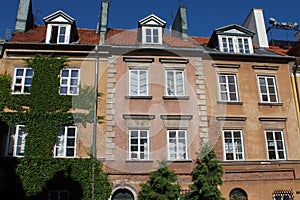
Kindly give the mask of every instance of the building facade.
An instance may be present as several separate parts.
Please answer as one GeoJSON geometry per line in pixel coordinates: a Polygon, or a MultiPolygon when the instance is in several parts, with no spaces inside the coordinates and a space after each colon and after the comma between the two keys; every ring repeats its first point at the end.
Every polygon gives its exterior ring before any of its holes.
{"type": "MultiPolygon", "coordinates": [[[[151,171],[156,170],[161,161],[167,161],[169,169],[174,170],[183,191],[188,190],[191,183],[191,174],[196,162],[197,154],[203,144],[209,143],[216,152],[224,170],[223,184],[220,188],[223,196],[228,199],[237,194],[247,199],[286,199],[299,198],[300,191],[299,180],[300,175],[299,124],[299,79],[299,67],[294,56],[298,56],[296,46],[290,51],[290,55],[276,52],[273,47],[269,47],[265,27],[262,9],[252,9],[242,26],[235,24],[215,29],[210,38],[188,35],[186,8],[180,6],[169,32],[166,28],[166,21],[152,14],[138,20],[136,30],[127,30],[107,27],[109,1],[102,1],[99,30],[76,28],[76,20],[61,10],[44,17],[44,25],[33,25],[31,0],[20,1],[15,31],[13,40],[3,43],[0,74],[8,74],[12,79],[12,91],[13,95],[30,93],[31,80],[34,75],[33,69],[24,66],[24,60],[38,54],[48,55],[52,54],[57,57],[67,56],[69,61],[68,66],[61,71],[59,94],[64,95],[80,95],[80,88],[86,86],[97,88],[97,93],[103,93],[97,100],[97,116],[104,116],[103,123],[96,125],[96,134],[94,124],[88,122],[85,127],[79,123],[61,129],[54,151],[54,157],[73,158],[88,158],[96,136],[96,149],[94,156],[103,161],[103,168],[112,183],[111,199],[137,199],[140,184],[144,183],[151,171]],[[76,138],[72,147],[59,142],[76,138]],[[291,68],[295,75],[291,83],[291,68]],[[66,153],[68,148],[74,149],[71,153],[66,153]]],[[[26,146],[26,127],[20,124],[1,136],[1,153],[5,156],[22,157],[22,152],[26,146]]],[[[86,112],[74,108],[71,112],[86,112]]]]}

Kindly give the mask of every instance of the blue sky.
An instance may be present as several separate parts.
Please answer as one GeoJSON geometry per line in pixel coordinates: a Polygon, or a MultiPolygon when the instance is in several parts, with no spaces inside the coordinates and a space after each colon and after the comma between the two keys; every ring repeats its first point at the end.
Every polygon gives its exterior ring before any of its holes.
{"type": "MultiPolygon", "coordinates": [[[[296,22],[300,25],[300,14],[299,10],[300,4],[300,0],[289,0],[287,1],[279,0],[205,0],[111,0],[109,18],[109,27],[114,28],[136,29],[138,20],[152,13],[163,19],[167,22],[167,28],[171,25],[172,20],[177,11],[179,1],[187,7],[187,15],[188,19],[189,35],[193,35],[210,37],[214,29],[231,24],[242,24],[245,19],[252,8],[263,8],[264,14],[266,21],[266,26],[268,26],[268,20],[271,16],[280,22],[284,21],[289,22],[296,22]]],[[[100,0],[32,0],[36,23],[43,24],[43,17],[44,17],[58,10],[62,10],[71,16],[76,19],[77,27],[95,29],[100,13],[100,0]]],[[[0,9],[0,37],[4,38],[8,28],[13,33],[19,0],[5,0],[0,9]]],[[[273,37],[285,37],[285,32],[278,30],[273,30],[273,37]]],[[[289,31],[289,38],[292,39],[296,31],[289,31]]]]}

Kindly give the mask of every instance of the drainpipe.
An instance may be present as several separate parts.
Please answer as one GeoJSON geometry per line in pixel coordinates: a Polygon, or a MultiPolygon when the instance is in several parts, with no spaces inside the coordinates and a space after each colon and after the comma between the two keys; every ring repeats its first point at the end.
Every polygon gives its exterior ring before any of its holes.
{"type": "Polygon", "coordinates": [[[298,60],[296,57],[295,67],[294,65],[293,72],[294,81],[295,85],[296,95],[298,107],[299,110],[300,108],[300,100],[299,87],[297,77],[297,71],[299,66],[298,64],[298,60]]]}

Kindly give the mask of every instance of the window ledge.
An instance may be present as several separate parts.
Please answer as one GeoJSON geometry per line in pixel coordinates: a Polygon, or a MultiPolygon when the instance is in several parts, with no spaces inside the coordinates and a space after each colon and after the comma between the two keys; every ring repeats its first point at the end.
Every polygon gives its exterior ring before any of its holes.
{"type": "Polygon", "coordinates": [[[222,104],[235,105],[243,105],[243,102],[239,102],[229,101],[217,101],[217,104],[222,104]]]}
{"type": "Polygon", "coordinates": [[[186,160],[167,160],[168,163],[190,163],[193,161],[189,159],[186,160]]]}
{"type": "Polygon", "coordinates": [[[259,102],[258,105],[265,106],[281,106],[284,104],[280,102],[273,102],[275,103],[271,102],[259,102]]]}
{"type": "Polygon", "coordinates": [[[151,100],[152,98],[152,96],[125,96],[125,99],[140,99],[151,100]]]}
{"type": "Polygon", "coordinates": [[[163,99],[166,100],[189,100],[189,96],[163,96],[163,99]]]}
{"type": "Polygon", "coordinates": [[[127,160],[124,162],[129,163],[153,163],[153,160],[127,160]]]}

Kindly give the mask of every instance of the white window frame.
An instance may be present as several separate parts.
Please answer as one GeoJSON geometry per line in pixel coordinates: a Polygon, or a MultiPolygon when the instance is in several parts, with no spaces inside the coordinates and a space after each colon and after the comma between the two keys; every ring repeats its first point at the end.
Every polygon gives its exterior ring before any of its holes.
{"type": "Polygon", "coordinates": [[[239,100],[238,90],[237,83],[237,76],[234,74],[227,74],[222,73],[218,74],[219,97],[220,101],[231,102],[238,102],[239,100]],[[233,77],[234,79],[234,83],[229,83],[229,77],[233,77]],[[220,79],[221,77],[225,77],[225,83],[221,83],[220,79]],[[230,85],[231,85],[234,84],[234,90],[236,91],[230,91],[230,85]],[[226,99],[222,99],[222,94],[226,95],[226,99]],[[235,100],[232,98],[231,97],[232,94],[234,94],[236,99],[235,100]],[[224,86],[224,90],[222,89],[224,86]]]}
{"type": "Polygon", "coordinates": [[[285,142],[284,137],[283,130],[266,130],[264,131],[266,146],[267,156],[268,160],[286,160],[285,142]],[[275,158],[270,158],[269,152],[270,152],[269,148],[269,144],[272,144],[273,148],[274,146],[275,158]],[[281,139],[282,140],[277,140],[275,136],[275,133],[280,133],[281,139]],[[272,140],[268,140],[267,132],[268,134],[268,132],[272,133],[272,140]],[[278,143],[281,142],[282,142],[282,149],[279,150],[278,147],[278,143]],[[279,158],[279,152],[283,152],[283,158],[279,158]]]}
{"type": "Polygon", "coordinates": [[[77,95],[79,94],[80,76],[80,69],[78,68],[65,68],[61,70],[60,77],[60,83],[59,94],[62,95],[77,95]],[[72,73],[73,71],[77,71],[77,77],[72,77],[72,73]],[[66,71],[68,71],[68,76],[63,76],[63,72],[66,71]],[[77,81],[77,84],[70,85],[72,84],[72,81],[77,81]],[[65,88],[66,90],[66,92],[62,92],[62,88],[65,88]],[[74,89],[78,92],[72,92],[75,90],[72,89],[74,89]]]}
{"type": "Polygon", "coordinates": [[[242,130],[234,129],[227,129],[223,130],[223,144],[224,160],[229,161],[242,161],[245,159],[244,152],[243,134],[243,132],[242,130]],[[227,153],[232,153],[233,155],[233,159],[227,159],[227,153]],[[238,151],[238,145],[237,140],[241,141],[240,142],[241,148],[241,152],[238,151]],[[232,147],[230,147],[226,141],[227,140],[231,140],[232,147]],[[238,132],[240,136],[239,138],[234,136],[234,132],[235,133],[238,132]],[[229,132],[230,134],[230,138],[226,137],[225,135],[226,131],[227,133],[229,132]],[[243,158],[239,158],[238,155],[241,155],[242,157],[243,158]],[[233,152],[230,152],[231,151],[233,152]]]}
{"type": "Polygon", "coordinates": [[[149,160],[150,158],[150,147],[149,134],[149,130],[145,129],[132,129],[130,130],[129,131],[129,160],[149,160]],[[137,150],[133,151],[132,148],[133,146],[137,147],[137,150]],[[146,133],[146,137],[142,137],[141,133],[146,133]],[[131,143],[134,141],[132,140],[137,140],[137,144],[131,143]],[[135,132],[137,133],[137,136],[133,136],[134,131],[135,132]],[[146,143],[141,143],[142,140],[146,140],[146,143]],[[144,147],[144,151],[142,153],[141,148],[142,147],[144,147]],[[134,157],[133,156],[134,153],[136,156],[136,158],[134,157]],[[144,157],[141,156],[143,155],[144,157]]]}
{"type": "Polygon", "coordinates": [[[275,76],[258,75],[257,78],[258,85],[259,91],[260,102],[265,103],[278,103],[279,101],[276,82],[275,76]],[[271,79],[273,82],[274,89],[274,93],[270,93],[270,89],[272,85],[271,86],[268,82],[268,79],[271,79]],[[265,82],[265,86],[261,85],[260,80],[260,78],[263,78],[265,82]],[[272,101],[271,99],[271,95],[274,96],[275,96],[275,101],[272,101]],[[262,92],[262,91],[261,87],[265,87],[266,92],[262,92]],[[265,101],[263,96],[265,96],[267,97],[267,101],[266,99],[265,101]]]}
{"type": "Polygon", "coordinates": [[[142,29],[142,43],[145,44],[162,44],[162,29],[161,27],[157,27],[143,26],[142,29]],[[157,31],[157,41],[154,41],[154,31],[157,31]],[[151,32],[150,35],[146,32],[150,31],[151,32]],[[150,41],[147,41],[147,38],[150,38],[150,41]]]}
{"type": "Polygon", "coordinates": [[[58,194],[57,195],[57,198],[54,200],[61,200],[61,194],[63,193],[67,193],[67,199],[71,198],[70,197],[70,192],[67,190],[49,190],[48,193],[48,198],[49,200],[53,200],[55,198],[50,195],[54,193],[58,194]]]}
{"type": "Polygon", "coordinates": [[[77,139],[77,131],[78,131],[76,126],[65,126],[61,128],[60,128],[58,133],[57,135],[57,139],[54,148],[54,157],[57,158],[74,158],[76,157],[77,139]],[[68,156],[67,153],[68,149],[73,149],[74,151],[73,156],[68,156]],[[74,136],[70,136],[69,133],[69,129],[75,129],[74,132],[75,130],[74,136]],[[68,145],[68,140],[74,140],[74,146],[68,145]],[[59,134],[62,133],[61,135],[59,134]]]}
{"type": "Polygon", "coordinates": [[[187,130],[177,129],[170,129],[168,130],[167,131],[168,156],[168,160],[188,160],[188,156],[187,139],[187,130]],[[184,139],[184,144],[183,149],[180,150],[183,150],[183,156],[179,149],[178,148],[183,148],[178,145],[180,144],[180,143],[179,139],[184,139]],[[175,132],[175,138],[172,140],[175,140],[175,145],[171,143],[171,139],[170,134],[171,132],[175,132]],[[174,148],[174,152],[175,156],[173,158],[171,155],[172,148],[174,148]],[[184,137],[179,138],[179,132],[184,133],[184,137]]]}
{"type": "Polygon", "coordinates": [[[12,93],[15,94],[30,94],[30,90],[32,82],[33,76],[34,76],[34,72],[32,68],[20,67],[15,67],[14,72],[13,84],[12,89],[12,93]],[[23,74],[22,75],[18,75],[18,70],[23,70],[23,74]],[[27,75],[27,71],[28,71],[30,70],[32,71],[32,75],[27,75]],[[17,92],[15,88],[17,87],[21,87],[21,90],[17,92]],[[27,87],[29,87],[29,92],[28,92],[24,89],[27,87]],[[31,80],[30,83],[27,83],[28,80],[31,80]],[[20,81],[17,81],[18,80],[20,81]]]}
{"type": "Polygon", "coordinates": [[[129,96],[148,96],[149,87],[148,78],[148,70],[146,69],[129,69],[129,96]],[[145,83],[146,84],[145,86],[143,85],[142,80],[141,73],[144,72],[145,72],[146,75],[145,80],[146,78],[145,83]],[[136,82],[136,86],[134,86],[133,83],[134,83],[133,78],[133,73],[135,72],[137,73],[136,82]],[[142,87],[146,87],[145,88],[146,91],[144,93],[141,89],[142,87]],[[135,88],[136,87],[136,90],[135,88]]]}
{"type": "Polygon", "coordinates": [[[220,51],[228,53],[237,53],[252,54],[253,52],[252,40],[251,37],[232,36],[220,35],[219,36],[219,45],[220,51]],[[242,41],[240,44],[240,40],[242,41]]]}
{"type": "Polygon", "coordinates": [[[47,28],[46,39],[46,43],[61,44],[68,44],[70,40],[71,25],[69,24],[48,24],[47,28]],[[54,27],[57,27],[57,35],[55,41],[51,41],[54,27]],[[60,39],[61,34],[62,36],[61,30],[63,28],[65,28],[64,39],[65,40],[61,42],[60,39]]]}
{"type": "Polygon", "coordinates": [[[293,194],[288,192],[286,193],[274,193],[273,195],[273,199],[276,200],[285,200],[285,198],[283,197],[288,197],[289,199],[290,200],[294,199],[293,196],[293,194]]]}
{"type": "Polygon", "coordinates": [[[165,73],[165,77],[166,92],[165,90],[166,96],[184,96],[185,94],[185,77],[184,70],[167,69],[165,73]],[[180,75],[182,83],[182,94],[178,89],[179,85],[176,74],[180,73],[180,75]],[[172,73],[173,78],[173,80],[171,76],[171,80],[168,76],[169,73],[172,73]],[[175,88],[173,89],[175,91],[172,91],[172,89],[169,88],[171,87],[175,88]],[[173,86],[169,86],[173,84],[173,86]],[[170,93],[172,92],[173,94],[170,93]]]}
{"type": "Polygon", "coordinates": [[[25,147],[26,139],[25,139],[28,134],[26,130],[26,128],[23,132],[19,132],[23,130],[20,128],[25,128],[25,126],[26,125],[17,125],[13,127],[10,127],[9,130],[7,139],[6,152],[6,156],[17,157],[24,157],[25,147]],[[9,151],[11,151],[8,149],[12,149],[12,150],[11,154],[9,151]]]}

